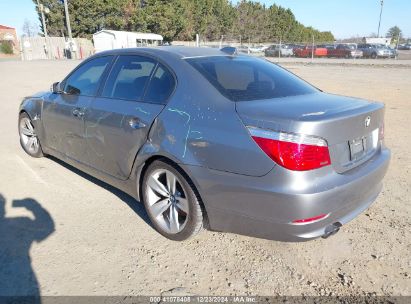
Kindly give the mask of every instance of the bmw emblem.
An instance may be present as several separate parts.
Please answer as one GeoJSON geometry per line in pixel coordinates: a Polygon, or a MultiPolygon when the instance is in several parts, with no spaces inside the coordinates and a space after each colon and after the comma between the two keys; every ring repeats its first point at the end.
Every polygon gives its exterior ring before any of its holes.
{"type": "Polygon", "coordinates": [[[371,122],[371,117],[369,116],[368,115],[365,119],[365,127],[369,127],[371,122]]]}

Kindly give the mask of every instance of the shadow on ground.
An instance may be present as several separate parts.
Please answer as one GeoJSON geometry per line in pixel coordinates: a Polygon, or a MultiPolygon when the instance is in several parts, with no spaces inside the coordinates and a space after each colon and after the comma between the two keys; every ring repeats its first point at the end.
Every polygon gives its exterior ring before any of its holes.
{"type": "Polygon", "coordinates": [[[108,191],[109,191],[115,195],[125,203],[141,218],[151,227],[153,227],[146,212],[143,204],[139,202],[134,198],[122,191],[84,172],[68,164],[63,161],[52,156],[46,156],[50,159],[76,174],[101,187],[108,191]]]}
{"type": "Polygon", "coordinates": [[[17,200],[13,200],[11,204],[13,208],[24,208],[32,214],[33,218],[25,216],[19,217],[5,217],[5,210],[6,200],[0,193],[0,296],[28,296],[33,297],[30,303],[37,303],[36,298],[40,296],[40,291],[36,276],[31,264],[30,249],[33,242],[39,243],[47,238],[54,232],[55,228],[53,220],[49,213],[34,199],[28,198],[17,200]]]}

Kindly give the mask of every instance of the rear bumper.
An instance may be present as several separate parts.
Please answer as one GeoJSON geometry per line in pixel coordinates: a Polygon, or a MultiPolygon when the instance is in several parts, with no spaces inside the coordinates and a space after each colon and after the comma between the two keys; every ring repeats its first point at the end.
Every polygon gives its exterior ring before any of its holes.
{"type": "Polygon", "coordinates": [[[282,241],[304,241],[323,236],[331,225],[336,223],[344,225],[369,207],[379,194],[382,188],[382,180],[388,168],[391,152],[387,149],[381,149],[375,156],[365,163],[343,174],[333,173],[332,168],[326,167],[318,170],[305,172],[293,172],[276,165],[268,175],[260,177],[253,177],[206,169],[202,167],[184,166],[197,185],[201,196],[205,204],[211,229],[282,241]],[[321,214],[330,214],[326,218],[314,223],[299,225],[292,224],[293,220],[313,217],[321,214]]]}

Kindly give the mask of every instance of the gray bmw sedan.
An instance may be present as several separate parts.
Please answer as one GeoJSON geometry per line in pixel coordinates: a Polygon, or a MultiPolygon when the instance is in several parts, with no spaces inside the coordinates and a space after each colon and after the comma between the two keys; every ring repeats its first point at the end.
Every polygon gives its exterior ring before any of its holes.
{"type": "Polygon", "coordinates": [[[63,80],[52,85],[51,92],[42,92],[26,98],[21,103],[18,122],[21,146],[32,157],[52,155],[129,194],[144,204],[152,224],[159,233],[172,240],[184,240],[196,234],[205,226],[212,230],[224,231],[283,241],[302,241],[331,235],[370,206],[381,190],[383,178],[388,168],[391,153],[384,145],[384,104],[324,93],[286,70],[265,60],[238,54],[231,49],[172,47],[115,50],[99,53],[84,61],[63,80]]]}

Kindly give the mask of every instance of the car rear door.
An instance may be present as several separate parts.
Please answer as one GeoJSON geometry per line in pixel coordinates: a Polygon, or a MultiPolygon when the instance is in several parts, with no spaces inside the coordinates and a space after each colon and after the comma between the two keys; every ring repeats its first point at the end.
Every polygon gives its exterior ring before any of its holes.
{"type": "Polygon", "coordinates": [[[87,61],[77,67],[60,85],[62,92],[50,94],[43,104],[42,118],[46,134],[46,146],[64,154],[65,155],[80,162],[84,162],[85,148],[84,128],[85,126],[84,122],[89,112],[89,107],[96,94],[104,74],[108,69],[114,56],[102,56],[87,61]]]}
{"type": "Polygon", "coordinates": [[[168,98],[174,90],[176,82],[174,76],[169,70],[152,58],[138,55],[119,55],[113,66],[98,97],[94,99],[90,107],[90,114],[87,118],[85,131],[87,143],[87,163],[96,169],[120,179],[128,179],[136,155],[141,147],[146,141],[150,127],[158,115],[164,108],[168,98]]]}

